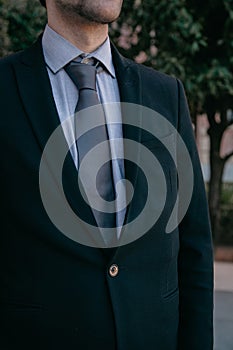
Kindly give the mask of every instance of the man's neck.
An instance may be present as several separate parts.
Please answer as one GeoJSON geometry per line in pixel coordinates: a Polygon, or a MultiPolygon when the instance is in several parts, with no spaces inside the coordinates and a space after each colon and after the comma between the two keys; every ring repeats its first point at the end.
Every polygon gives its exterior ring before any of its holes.
{"type": "Polygon", "coordinates": [[[106,39],[108,35],[108,24],[102,24],[89,22],[77,15],[74,17],[66,17],[60,14],[60,12],[55,8],[51,8],[53,9],[48,9],[48,25],[55,31],[62,36],[71,43],[82,51],[88,53],[95,51],[106,39]]]}

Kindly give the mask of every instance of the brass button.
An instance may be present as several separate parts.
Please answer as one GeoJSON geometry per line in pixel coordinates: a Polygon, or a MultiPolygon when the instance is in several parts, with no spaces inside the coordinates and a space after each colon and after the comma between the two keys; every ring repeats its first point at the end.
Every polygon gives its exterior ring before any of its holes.
{"type": "Polygon", "coordinates": [[[118,265],[114,264],[112,265],[111,265],[109,269],[109,273],[111,277],[115,277],[117,276],[119,272],[119,268],[118,265]]]}

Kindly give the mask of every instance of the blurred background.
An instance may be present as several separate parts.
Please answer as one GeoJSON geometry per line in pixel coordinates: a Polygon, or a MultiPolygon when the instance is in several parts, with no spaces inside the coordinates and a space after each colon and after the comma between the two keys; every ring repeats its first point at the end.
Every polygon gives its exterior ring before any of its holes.
{"type": "MultiPolygon", "coordinates": [[[[110,26],[110,36],[121,52],[127,57],[181,79],[185,87],[188,100],[205,181],[210,213],[215,253],[215,350],[233,350],[233,344],[233,0],[124,0],[123,10],[120,18],[110,26]]],[[[46,20],[46,13],[44,8],[40,5],[39,0],[0,0],[0,57],[26,48],[32,44],[43,30],[46,20]]]]}

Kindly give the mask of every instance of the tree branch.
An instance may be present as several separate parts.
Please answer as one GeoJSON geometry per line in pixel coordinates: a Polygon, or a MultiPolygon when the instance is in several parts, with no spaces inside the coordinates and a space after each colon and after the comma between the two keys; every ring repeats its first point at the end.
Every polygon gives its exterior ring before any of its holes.
{"type": "Polygon", "coordinates": [[[233,155],[233,151],[228,154],[223,158],[224,162],[228,161],[230,157],[231,158],[233,155]]]}

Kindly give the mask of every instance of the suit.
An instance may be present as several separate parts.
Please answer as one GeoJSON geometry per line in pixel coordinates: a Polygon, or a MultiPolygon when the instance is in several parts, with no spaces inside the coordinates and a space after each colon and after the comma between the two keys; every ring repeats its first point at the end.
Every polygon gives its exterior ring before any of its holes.
{"type": "MultiPolygon", "coordinates": [[[[213,348],[212,326],[213,292],[212,245],[204,187],[185,96],[181,83],[175,79],[133,62],[123,57],[112,47],[113,58],[122,102],[134,103],[145,106],[160,113],[178,130],[188,149],[194,168],[194,187],[191,202],[183,220],[171,234],[165,236],[165,224],[174,204],[177,187],[173,163],[145,131],[130,128],[123,129],[124,136],[143,144],[159,157],[167,170],[168,197],[160,218],[146,234],[129,244],[110,250],[89,247],[70,240],[54,226],[44,209],[39,190],[39,169],[42,152],[50,136],[59,123],[58,117],[42,53],[40,38],[30,49],[2,59],[0,64],[1,134],[1,218],[2,226],[0,243],[0,343],[3,350],[19,348],[30,349],[76,349],[129,350],[133,349],[186,350],[209,350],[213,348]],[[109,269],[114,263],[118,269],[114,277],[109,269]]],[[[141,204],[146,194],[143,176],[133,163],[126,165],[126,175],[136,187],[134,197],[127,210],[126,220],[132,220],[141,211],[141,204]]],[[[76,213],[94,219],[87,208],[79,209],[80,194],[73,191],[76,186],[76,172],[71,160],[68,156],[64,169],[64,187],[68,198],[76,213]]]]}

